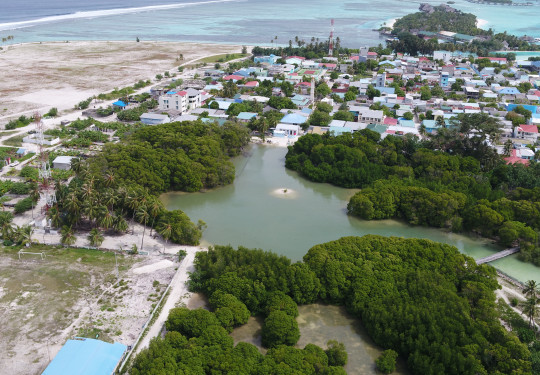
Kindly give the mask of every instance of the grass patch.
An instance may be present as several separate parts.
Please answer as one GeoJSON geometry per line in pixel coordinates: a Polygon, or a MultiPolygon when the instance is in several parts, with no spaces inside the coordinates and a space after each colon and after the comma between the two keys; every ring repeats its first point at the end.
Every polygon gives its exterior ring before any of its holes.
{"type": "Polygon", "coordinates": [[[17,160],[20,162],[23,162],[31,158],[36,154],[32,152],[31,152],[29,153],[28,153],[21,158],[17,160]]]}
{"type": "Polygon", "coordinates": [[[11,137],[2,142],[4,143],[3,144],[7,146],[17,147],[21,147],[22,145],[23,137],[24,139],[25,135],[16,135],[18,136],[11,137]]]}
{"type": "Polygon", "coordinates": [[[8,136],[13,134],[18,132],[14,130],[15,131],[4,131],[0,132],[0,137],[8,136]]]}

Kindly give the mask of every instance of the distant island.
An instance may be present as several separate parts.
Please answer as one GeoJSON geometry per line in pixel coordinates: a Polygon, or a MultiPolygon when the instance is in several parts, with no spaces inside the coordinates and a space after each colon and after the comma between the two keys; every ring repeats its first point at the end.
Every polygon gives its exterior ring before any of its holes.
{"type": "Polygon", "coordinates": [[[394,51],[415,55],[419,53],[424,54],[430,54],[434,51],[442,49],[474,53],[478,55],[487,56],[490,51],[535,51],[540,49],[534,42],[534,38],[526,36],[517,36],[505,33],[495,33],[491,28],[487,30],[478,27],[478,19],[474,14],[462,12],[446,4],[435,6],[423,3],[419,8],[419,12],[409,14],[397,20],[390,31],[386,28],[381,29],[381,33],[393,36],[387,40],[387,46],[394,51]]]}

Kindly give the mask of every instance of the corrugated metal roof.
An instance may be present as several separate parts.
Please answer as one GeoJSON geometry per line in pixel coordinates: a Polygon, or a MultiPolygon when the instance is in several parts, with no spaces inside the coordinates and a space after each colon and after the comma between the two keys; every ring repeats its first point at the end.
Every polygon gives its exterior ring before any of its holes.
{"type": "Polygon", "coordinates": [[[53,360],[41,375],[111,375],[120,361],[126,349],[125,345],[118,343],[111,344],[99,340],[80,338],[73,340],[68,340],[53,360]]]}

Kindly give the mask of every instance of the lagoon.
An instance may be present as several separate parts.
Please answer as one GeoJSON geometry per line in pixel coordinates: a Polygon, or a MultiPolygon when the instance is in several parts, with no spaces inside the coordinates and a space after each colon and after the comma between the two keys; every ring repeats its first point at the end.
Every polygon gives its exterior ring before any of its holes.
{"type": "MultiPolygon", "coordinates": [[[[30,0],[22,2],[7,3],[0,15],[0,35],[14,35],[13,43],[27,42],[81,40],[134,40],[138,37],[142,40],[209,42],[239,44],[271,45],[270,40],[277,36],[276,44],[285,45],[296,36],[307,39],[314,37],[323,40],[329,37],[331,19],[335,19],[335,35],[339,36],[344,46],[355,48],[366,45],[376,45],[385,41],[373,30],[394,19],[418,11],[419,2],[396,0],[382,0],[375,2],[367,0],[326,1],[322,0],[297,0],[293,2],[282,0],[160,0],[150,2],[139,0],[102,0],[90,2],[79,0],[30,0]]],[[[539,1],[530,7],[512,7],[500,5],[482,5],[470,3],[464,0],[456,0],[452,6],[460,10],[473,13],[480,19],[483,28],[492,28],[498,32],[506,31],[512,34],[540,37],[539,1]]],[[[433,5],[442,4],[442,0],[422,0],[433,5]]]]}
{"type": "MultiPolygon", "coordinates": [[[[216,244],[259,248],[287,256],[294,261],[300,261],[310,248],[317,244],[339,239],[344,236],[362,236],[368,234],[414,238],[424,238],[453,245],[462,252],[476,259],[492,254],[500,249],[487,240],[430,228],[412,226],[395,220],[365,221],[347,215],[346,208],[349,198],[358,190],[341,188],[326,184],[314,183],[301,177],[295,172],[286,169],[284,165],[287,149],[264,145],[252,145],[246,151],[245,155],[234,159],[237,174],[235,182],[231,185],[205,192],[191,193],[172,192],[162,195],[162,200],[168,209],[181,209],[195,222],[200,219],[206,222],[208,227],[203,234],[203,245],[216,244]]],[[[515,255],[491,263],[497,268],[522,282],[532,279],[540,282],[540,267],[519,261],[515,255]]]]}

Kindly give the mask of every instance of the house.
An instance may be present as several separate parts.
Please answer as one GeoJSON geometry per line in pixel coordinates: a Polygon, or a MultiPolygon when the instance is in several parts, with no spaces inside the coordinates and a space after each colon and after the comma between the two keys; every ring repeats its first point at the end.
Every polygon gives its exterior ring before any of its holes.
{"type": "Polygon", "coordinates": [[[351,106],[349,110],[352,113],[357,117],[357,121],[367,123],[382,124],[385,118],[383,110],[372,110],[366,107],[355,106],[351,106]]]}
{"type": "Polygon", "coordinates": [[[516,138],[527,139],[533,142],[536,142],[538,138],[538,127],[535,125],[520,125],[514,129],[514,137],[516,138]]]}
{"type": "Polygon", "coordinates": [[[79,374],[80,375],[109,375],[113,374],[124,356],[127,348],[125,345],[118,343],[111,344],[106,342],[94,339],[75,337],[77,338],[68,340],[41,375],[79,374]]]}
{"type": "MultiPolygon", "coordinates": [[[[511,156],[504,158],[507,164],[521,164],[528,165],[531,159],[528,158],[532,152],[532,150],[526,149],[512,149],[511,154],[511,156]],[[521,157],[523,152],[525,157],[521,157]],[[526,152],[530,150],[530,153],[526,152]]],[[[534,158],[534,154],[533,152],[533,156],[534,158]]]]}
{"type": "Polygon", "coordinates": [[[223,77],[224,82],[225,81],[231,81],[231,80],[236,83],[236,82],[246,78],[240,75],[227,75],[223,77]]]}
{"type": "Polygon", "coordinates": [[[155,113],[145,113],[140,116],[140,118],[141,122],[147,125],[156,125],[168,123],[170,122],[170,119],[168,115],[159,114],[155,113]]]}
{"type": "Polygon", "coordinates": [[[59,156],[54,159],[53,164],[53,168],[55,169],[66,170],[70,170],[71,168],[71,161],[76,157],[70,156],[59,156]]]}
{"type": "Polygon", "coordinates": [[[160,96],[158,100],[158,108],[163,111],[171,109],[180,112],[178,113],[182,113],[187,112],[188,108],[187,91],[180,91],[176,92],[174,91],[170,91],[165,94],[160,96]]]}
{"type": "Polygon", "coordinates": [[[300,132],[300,126],[298,125],[279,123],[274,131],[274,135],[277,136],[284,136],[282,135],[289,136],[298,136],[300,132]]]}
{"type": "Polygon", "coordinates": [[[21,148],[18,149],[16,153],[18,157],[26,156],[25,155],[29,152],[26,149],[21,147],[21,148]]]}
{"type": "Polygon", "coordinates": [[[240,121],[244,122],[248,122],[253,118],[254,118],[258,115],[257,113],[247,112],[242,112],[238,114],[237,119],[240,121]]]}
{"type": "Polygon", "coordinates": [[[307,121],[306,117],[299,114],[293,113],[285,115],[280,122],[283,124],[299,125],[303,124],[307,121]]]}

